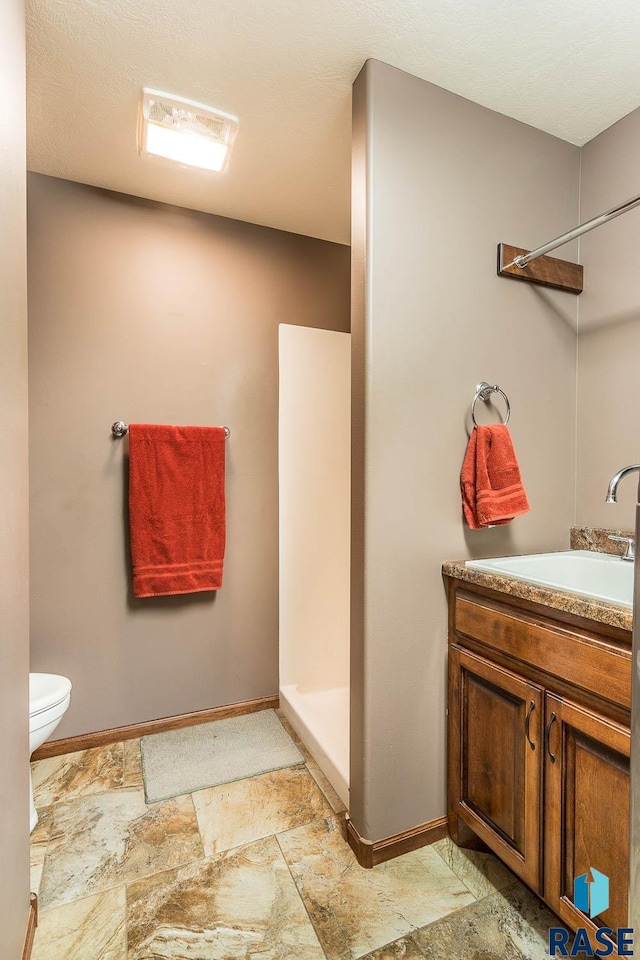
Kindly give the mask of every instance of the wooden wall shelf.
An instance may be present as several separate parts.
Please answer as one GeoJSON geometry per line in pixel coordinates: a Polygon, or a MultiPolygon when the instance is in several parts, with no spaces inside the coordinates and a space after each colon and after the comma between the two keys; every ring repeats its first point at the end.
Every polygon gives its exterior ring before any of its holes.
{"type": "Polygon", "coordinates": [[[498,257],[497,272],[500,276],[536,284],[576,294],[580,294],[583,290],[583,266],[571,262],[548,256],[541,256],[534,260],[525,267],[521,268],[515,265],[509,266],[516,257],[528,254],[528,250],[501,243],[498,246],[498,257]]]}

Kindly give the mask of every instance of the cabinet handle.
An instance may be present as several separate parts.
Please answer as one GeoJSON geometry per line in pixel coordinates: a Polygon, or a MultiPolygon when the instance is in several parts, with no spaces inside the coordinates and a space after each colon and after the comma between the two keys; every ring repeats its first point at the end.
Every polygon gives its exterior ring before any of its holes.
{"type": "Polygon", "coordinates": [[[555,763],[557,757],[551,752],[550,745],[550,739],[551,729],[553,725],[557,719],[555,712],[552,712],[550,718],[549,722],[546,729],[545,738],[546,750],[552,763],[555,763]]]}
{"type": "Polygon", "coordinates": [[[530,722],[531,716],[535,708],[535,702],[531,699],[530,704],[525,721],[525,735],[528,742],[532,750],[535,750],[535,743],[531,740],[530,733],[530,722]]]}

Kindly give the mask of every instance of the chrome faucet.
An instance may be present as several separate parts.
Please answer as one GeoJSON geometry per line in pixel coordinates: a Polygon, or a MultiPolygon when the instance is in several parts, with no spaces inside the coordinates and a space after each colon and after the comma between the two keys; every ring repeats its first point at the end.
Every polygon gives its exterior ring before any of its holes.
{"type": "MultiPolygon", "coordinates": [[[[627,474],[636,471],[640,471],[640,464],[636,464],[627,466],[618,471],[612,478],[609,484],[605,501],[607,503],[617,503],[617,489],[620,482],[627,474]]],[[[622,560],[631,561],[635,560],[635,543],[633,539],[629,537],[609,535],[608,540],[620,542],[625,544],[625,550],[621,557],[622,560]]]]}
{"type": "Polygon", "coordinates": [[[640,464],[625,466],[613,476],[609,484],[605,503],[617,503],[617,489],[620,482],[628,473],[635,471],[640,471],[640,464]]]}
{"type": "Polygon", "coordinates": [[[621,556],[622,560],[634,562],[635,558],[635,542],[632,537],[609,535],[608,539],[612,541],[619,542],[625,544],[625,549],[621,556]]]}

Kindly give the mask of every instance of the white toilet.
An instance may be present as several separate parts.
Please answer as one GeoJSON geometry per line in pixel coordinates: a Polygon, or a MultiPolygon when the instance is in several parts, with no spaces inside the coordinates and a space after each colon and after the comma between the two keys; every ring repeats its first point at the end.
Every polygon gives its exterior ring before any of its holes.
{"type": "MultiPolygon", "coordinates": [[[[37,673],[30,673],[29,712],[29,735],[30,755],[49,738],[58,725],[69,705],[72,685],[70,680],[60,675],[37,673]]],[[[32,832],[37,823],[38,818],[33,799],[33,792],[30,775],[30,829],[32,832]]]]}

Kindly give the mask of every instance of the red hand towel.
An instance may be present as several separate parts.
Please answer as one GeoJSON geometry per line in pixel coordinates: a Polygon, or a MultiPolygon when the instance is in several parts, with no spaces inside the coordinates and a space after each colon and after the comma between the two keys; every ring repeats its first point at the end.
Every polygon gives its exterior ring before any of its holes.
{"type": "Polygon", "coordinates": [[[223,427],[178,427],[162,425],[129,424],[129,502],[131,553],[133,565],[133,588],[136,598],[217,590],[221,587],[226,534],[225,515],[225,432],[223,427]]]}
{"type": "Polygon", "coordinates": [[[516,516],[527,513],[530,509],[509,430],[504,424],[475,427],[469,441],[460,476],[464,515],[470,528],[478,529],[492,525],[502,525],[510,523],[516,516]]]}

